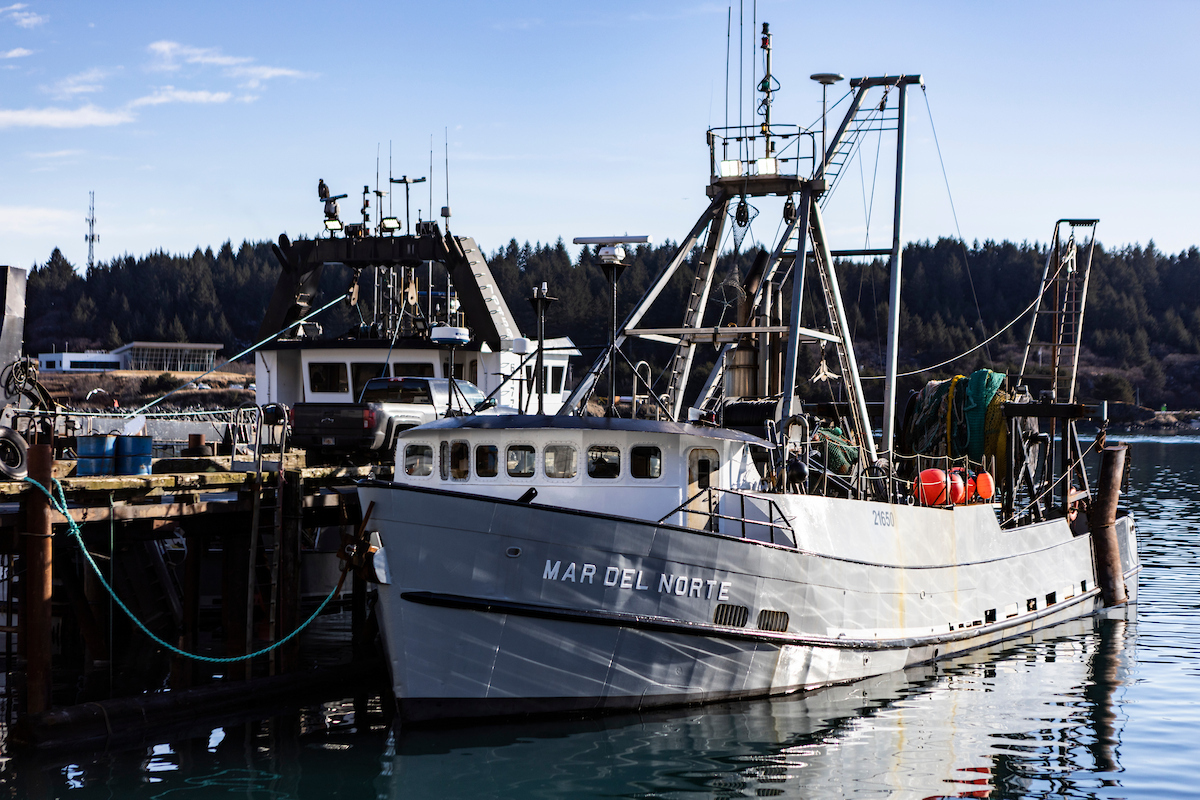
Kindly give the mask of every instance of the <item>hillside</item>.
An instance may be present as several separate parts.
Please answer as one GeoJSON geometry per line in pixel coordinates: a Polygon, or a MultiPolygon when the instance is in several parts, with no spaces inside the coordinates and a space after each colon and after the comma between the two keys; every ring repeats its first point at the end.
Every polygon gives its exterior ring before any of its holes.
{"type": "MultiPolygon", "coordinates": [[[[56,250],[28,276],[26,353],[104,348],[135,340],[221,342],[228,356],[252,344],[279,270],[268,242],[244,243],[235,250],[228,241],[217,252],[197,250],[187,257],[156,253],[99,263],[82,275],[56,250]]],[[[1200,392],[1200,250],[1194,247],[1172,256],[1151,245],[1096,249],[1079,377],[1084,398],[1138,402],[1149,407],[1196,408],[1200,392]]],[[[1035,297],[1046,258],[1046,245],[990,241],[969,245],[955,239],[911,243],[905,248],[901,362],[903,370],[919,370],[961,353],[1011,322],[1035,297]]],[[[544,281],[558,299],[547,316],[548,336],[569,335],[583,350],[586,364],[607,339],[606,283],[591,250],[584,248],[572,257],[561,240],[552,245],[520,245],[514,239],[487,259],[522,331],[534,331],[533,311],[523,299],[544,281]]],[[[885,262],[838,265],[848,316],[864,372],[879,374],[886,335],[887,275],[885,262]]],[[[987,365],[1012,372],[1019,365],[1028,323],[1023,321],[999,336],[990,346],[948,366],[906,378],[904,388],[916,388],[926,380],[987,365]]],[[[624,315],[674,253],[675,243],[637,247],[619,284],[618,313],[624,315]]],[[[726,285],[735,272],[745,276],[758,250],[721,256],[705,325],[729,322],[735,293],[726,285]]],[[[679,270],[644,325],[675,325],[691,285],[691,271],[679,270]]],[[[321,317],[324,336],[339,337],[359,322],[356,309],[339,305],[321,317]]],[[[322,275],[321,290],[326,297],[336,297],[350,282],[347,269],[332,266],[322,275]]],[[[661,363],[666,356],[662,345],[633,343],[632,358],[661,363]]],[[[715,353],[709,348],[698,355],[696,370],[707,371],[715,353]]],[[[800,369],[816,369],[816,354],[807,352],[800,369]]],[[[361,297],[370,298],[371,274],[366,272],[361,297]]]]}

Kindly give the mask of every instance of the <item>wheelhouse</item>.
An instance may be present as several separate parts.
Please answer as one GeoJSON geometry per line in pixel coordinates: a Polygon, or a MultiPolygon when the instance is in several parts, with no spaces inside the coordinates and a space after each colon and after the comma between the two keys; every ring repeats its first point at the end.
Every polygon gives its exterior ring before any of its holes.
{"type": "Polygon", "coordinates": [[[442,420],[405,431],[397,440],[395,482],[518,500],[536,488],[537,502],[582,510],[613,512],[643,519],[659,519],[695,495],[711,490],[755,491],[762,488],[762,480],[754,459],[756,447],[765,451],[768,442],[740,432],[672,423],[638,420],[525,415],[504,417],[468,417],[442,420]]]}

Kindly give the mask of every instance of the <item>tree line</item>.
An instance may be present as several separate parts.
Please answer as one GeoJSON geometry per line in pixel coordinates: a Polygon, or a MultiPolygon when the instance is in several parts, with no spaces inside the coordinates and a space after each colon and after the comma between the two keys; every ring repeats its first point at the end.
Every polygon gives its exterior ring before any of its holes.
{"type": "MultiPolygon", "coordinates": [[[[280,270],[268,242],[225,243],[214,253],[211,248],[183,256],[157,252],[100,262],[81,274],[57,249],[28,275],[25,341],[28,354],[58,350],[109,349],[134,340],[220,342],[229,357],[253,343],[280,270]]],[[[1195,246],[1177,254],[1162,253],[1152,244],[1096,249],[1087,304],[1081,389],[1085,396],[1191,408],[1200,379],[1200,333],[1200,251],[1195,246]]],[[[1047,259],[1046,244],[942,240],[910,243],[904,250],[901,326],[901,369],[917,370],[968,350],[1013,320],[1035,298],[1047,259]]],[[[522,245],[514,239],[488,256],[490,268],[521,330],[531,336],[537,326],[528,297],[544,282],[557,299],[547,314],[547,336],[569,336],[583,349],[586,366],[607,341],[610,323],[609,286],[594,251],[586,247],[572,254],[563,243],[522,245]]],[[[887,324],[888,272],[886,260],[836,264],[847,315],[863,372],[878,374],[882,369],[887,324]]],[[[1027,318],[963,360],[907,378],[906,387],[985,365],[1011,372],[1018,368],[1028,328],[1027,318]]],[[[677,251],[678,244],[632,247],[618,285],[618,315],[622,320],[677,251]]],[[[704,325],[729,324],[736,318],[737,284],[749,271],[759,251],[753,248],[719,257],[704,325]]],[[[641,325],[660,328],[680,325],[700,254],[692,251],[641,325]]],[[[338,305],[321,318],[324,337],[343,336],[369,314],[371,275],[365,275],[361,309],[338,305]]],[[[661,366],[670,353],[669,346],[637,341],[629,346],[630,357],[661,366]]],[[[347,269],[330,266],[322,276],[321,291],[329,299],[346,290],[351,278],[347,269]]],[[[818,289],[809,273],[804,296],[805,309],[818,308],[818,289]]],[[[698,354],[695,369],[707,372],[716,351],[708,345],[698,354]]],[[[806,350],[800,368],[816,368],[818,353],[806,350]]]]}

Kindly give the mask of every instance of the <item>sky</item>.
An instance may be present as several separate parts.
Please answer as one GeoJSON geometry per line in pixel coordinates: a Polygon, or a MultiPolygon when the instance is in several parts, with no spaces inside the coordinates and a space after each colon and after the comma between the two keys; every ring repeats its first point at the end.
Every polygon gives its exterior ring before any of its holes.
{"type": "MultiPolygon", "coordinates": [[[[486,253],[517,242],[625,233],[651,235],[655,242],[682,239],[707,205],[707,127],[725,125],[727,20],[732,20],[728,120],[745,122],[753,123],[751,77],[761,73],[755,23],[769,22],[773,36],[774,122],[813,125],[821,116],[821,89],[808,76],[819,71],[855,76],[921,73],[927,89],[910,94],[902,236],[908,241],[958,235],[973,240],[1047,241],[1059,217],[1099,217],[1099,240],[1107,246],[1153,243],[1170,254],[1200,243],[1200,109],[1189,82],[1199,68],[1200,2],[788,2],[532,2],[136,2],[0,1],[0,264],[28,267],[45,262],[55,246],[82,271],[87,262],[88,193],[95,191],[96,261],[163,250],[172,253],[321,232],[317,179],[351,196],[340,203],[344,221],[357,220],[363,186],[404,175],[431,179],[411,190],[412,219],[450,203],[452,231],[474,237],[486,253]]],[[[826,208],[834,248],[886,245],[890,237],[890,167],[865,148],[863,158],[826,208]]],[[[778,227],[778,206],[760,200],[751,239],[770,239],[778,227]]],[[[404,218],[403,190],[383,203],[404,218]]]]}

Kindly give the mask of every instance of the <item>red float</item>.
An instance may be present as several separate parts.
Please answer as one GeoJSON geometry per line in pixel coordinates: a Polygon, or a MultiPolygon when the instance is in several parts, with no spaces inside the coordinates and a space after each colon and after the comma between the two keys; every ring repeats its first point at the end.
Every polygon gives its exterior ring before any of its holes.
{"type": "Polygon", "coordinates": [[[951,504],[958,505],[966,502],[968,494],[963,471],[959,469],[951,471],[949,475],[949,483],[950,489],[949,494],[951,504]]]}
{"type": "Polygon", "coordinates": [[[944,505],[948,502],[949,488],[946,472],[936,468],[931,468],[922,471],[914,488],[914,494],[920,503],[924,505],[944,505]]]}

